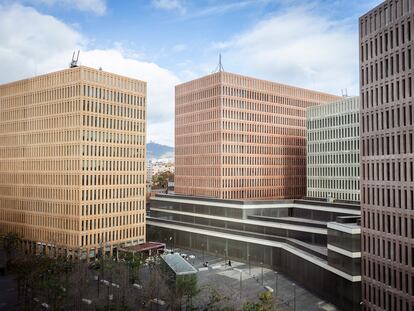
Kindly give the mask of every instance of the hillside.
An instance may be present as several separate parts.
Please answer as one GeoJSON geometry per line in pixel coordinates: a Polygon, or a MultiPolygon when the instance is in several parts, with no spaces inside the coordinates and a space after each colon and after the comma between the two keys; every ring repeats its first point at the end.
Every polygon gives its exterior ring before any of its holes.
{"type": "Polygon", "coordinates": [[[151,142],[147,143],[147,159],[150,160],[162,159],[169,158],[173,159],[174,157],[174,148],[169,146],[160,144],[154,142],[151,142]]]}

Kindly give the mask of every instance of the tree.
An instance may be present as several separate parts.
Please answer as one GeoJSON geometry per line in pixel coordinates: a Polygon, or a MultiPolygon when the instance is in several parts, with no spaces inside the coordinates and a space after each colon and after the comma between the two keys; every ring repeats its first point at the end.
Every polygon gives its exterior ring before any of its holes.
{"type": "Polygon", "coordinates": [[[13,232],[10,232],[3,236],[3,248],[5,249],[6,255],[6,265],[8,266],[10,265],[10,261],[13,260],[17,250],[21,242],[21,238],[18,234],[13,232]]]}
{"type": "Polygon", "coordinates": [[[207,301],[203,306],[203,311],[219,311],[224,309],[219,307],[228,302],[229,298],[221,294],[215,287],[211,286],[207,286],[207,288],[206,288],[209,292],[208,300],[207,301]]]}
{"type": "Polygon", "coordinates": [[[170,182],[174,180],[174,173],[173,173],[169,171],[165,171],[155,174],[152,178],[153,184],[155,187],[162,188],[167,188],[168,186],[168,182],[170,182]]]}
{"type": "Polygon", "coordinates": [[[182,299],[185,295],[187,299],[186,301],[187,309],[189,306],[191,310],[192,308],[192,298],[198,294],[199,293],[199,289],[197,287],[197,279],[195,274],[192,275],[188,275],[178,276],[177,277],[175,284],[176,294],[179,299],[180,303],[180,307],[182,304],[182,299]]]}
{"type": "Polygon", "coordinates": [[[277,310],[274,306],[271,293],[267,291],[268,292],[264,292],[259,295],[259,302],[257,303],[248,302],[243,305],[242,310],[243,311],[275,311],[277,310]]]}

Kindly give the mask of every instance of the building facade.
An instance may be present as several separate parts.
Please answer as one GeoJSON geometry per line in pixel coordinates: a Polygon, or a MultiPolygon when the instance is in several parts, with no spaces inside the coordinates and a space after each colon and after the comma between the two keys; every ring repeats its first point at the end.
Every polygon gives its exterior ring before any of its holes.
{"type": "Polygon", "coordinates": [[[354,201],[360,201],[360,157],[359,146],[360,142],[359,127],[359,97],[349,97],[332,103],[311,107],[307,109],[307,196],[317,198],[330,198],[339,200],[354,201]]]}
{"type": "MultiPolygon", "coordinates": [[[[324,202],[316,200],[291,200],[269,201],[227,200],[187,196],[158,194],[151,198],[151,205],[147,222],[149,239],[165,243],[172,248],[191,249],[221,257],[244,262],[249,266],[262,264],[286,276],[337,306],[341,311],[360,311],[361,291],[361,284],[360,266],[361,262],[360,243],[360,229],[358,222],[361,207],[357,204],[324,202]]],[[[269,285],[274,286],[273,279],[269,285]]]]}
{"type": "Polygon", "coordinates": [[[62,252],[66,254],[80,257],[93,256],[98,248],[105,246],[105,251],[111,251],[114,246],[145,243],[145,183],[146,83],[141,81],[85,67],[76,67],[0,86],[0,233],[16,232],[21,236],[30,250],[51,253],[62,252]]]}
{"type": "Polygon", "coordinates": [[[176,163],[175,190],[177,194],[204,196],[225,199],[266,199],[303,197],[306,193],[306,108],[340,99],[335,96],[224,72],[219,72],[176,86],[175,93],[175,159],[176,163]]]}
{"type": "Polygon", "coordinates": [[[362,281],[364,310],[414,311],[414,145],[413,136],[414,132],[413,85],[413,70],[414,0],[388,0],[361,17],[359,21],[360,27],[360,86],[361,108],[361,153],[362,157],[361,170],[362,234],[362,281]]]}

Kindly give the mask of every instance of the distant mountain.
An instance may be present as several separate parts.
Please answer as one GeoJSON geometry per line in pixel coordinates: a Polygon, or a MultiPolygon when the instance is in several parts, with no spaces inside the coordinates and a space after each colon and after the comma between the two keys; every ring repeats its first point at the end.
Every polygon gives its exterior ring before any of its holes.
{"type": "Polygon", "coordinates": [[[148,142],[146,148],[147,146],[147,158],[148,160],[152,160],[170,158],[174,159],[174,148],[169,146],[160,144],[153,142],[148,142]]]}

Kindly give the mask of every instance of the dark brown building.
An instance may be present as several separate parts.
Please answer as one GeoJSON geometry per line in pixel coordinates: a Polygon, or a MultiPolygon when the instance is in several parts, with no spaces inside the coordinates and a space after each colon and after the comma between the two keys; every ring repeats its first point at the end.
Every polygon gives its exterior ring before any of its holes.
{"type": "Polygon", "coordinates": [[[413,117],[413,70],[414,0],[388,0],[360,18],[360,42],[361,132],[361,196],[362,218],[362,304],[364,310],[383,310],[414,311],[414,189],[413,117]]]}

